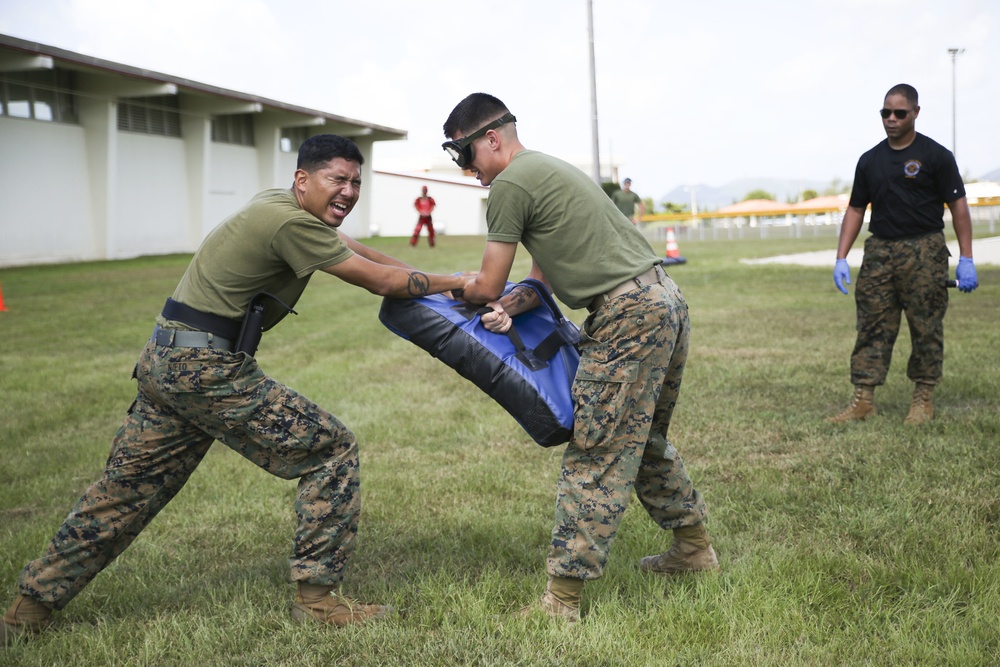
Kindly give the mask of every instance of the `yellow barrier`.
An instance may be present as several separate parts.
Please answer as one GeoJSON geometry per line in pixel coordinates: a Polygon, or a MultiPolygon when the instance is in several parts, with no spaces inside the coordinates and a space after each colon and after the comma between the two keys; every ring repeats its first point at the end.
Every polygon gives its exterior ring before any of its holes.
{"type": "MultiPolygon", "coordinates": [[[[841,213],[846,209],[846,205],[838,207],[804,208],[790,205],[773,209],[736,212],[718,212],[704,211],[693,214],[689,212],[652,214],[641,216],[640,222],[665,222],[688,223],[705,219],[744,218],[759,218],[793,216],[830,213],[841,213]]],[[[968,201],[971,207],[994,206],[1000,206],[1000,197],[983,197],[968,201]]]]}

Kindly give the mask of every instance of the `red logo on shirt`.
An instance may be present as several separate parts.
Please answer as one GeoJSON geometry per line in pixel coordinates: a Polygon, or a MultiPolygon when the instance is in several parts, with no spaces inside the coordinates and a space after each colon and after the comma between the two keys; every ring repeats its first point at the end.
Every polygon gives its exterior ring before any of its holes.
{"type": "Polygon", "coordinates": [[[904,165],[904,174],[906,178],[915,178],[919,172],[921,168],[921,162],[917,160],[908,160],[904,165]]]}

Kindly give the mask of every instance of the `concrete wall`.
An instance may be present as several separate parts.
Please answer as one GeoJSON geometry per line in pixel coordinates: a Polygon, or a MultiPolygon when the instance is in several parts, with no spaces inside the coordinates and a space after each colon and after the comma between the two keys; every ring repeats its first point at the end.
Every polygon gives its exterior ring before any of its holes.
{"type": "Polygon", "coordinates": [[[0,165],[0,259],[16,259],[26,263],[41,261],[69,261],[93,257],[94,251],[92,204],[84,129],[78,126],[43,123],[23,119],[0,117],[0,145],[3,156],[0,165]]]}
{"type": "MultiPolygon", "coordinates": [[[[208,180],[208,200],[203,221],[202,234],[206,235],[220,223],[242,207],[262,188],[257,188],[258,176],[255,148],[241,146],[217,145],[213,148],[208,180]]],[[[291,186],[294,164],[288,172],[287,186],[291,186]]],[[[276,183],[266,187],[277,187],[276,183]]]]}
{"type": "Polygon", "coordinates": [[[117,258],[184,252],[191,248],[186,229],[188,210],[188,190],[185,172],[184,141],[176,138],[120,133],[118,140],[118,158],[115,163],[114,209],[117,213],[109,221],[109,256],[117,258]]]}

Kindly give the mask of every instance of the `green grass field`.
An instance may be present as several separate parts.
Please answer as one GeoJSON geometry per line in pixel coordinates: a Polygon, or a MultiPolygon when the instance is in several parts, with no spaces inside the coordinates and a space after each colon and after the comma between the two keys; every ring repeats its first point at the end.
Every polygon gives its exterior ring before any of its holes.
{"type": "MultiPolygon", "coordinates": [[[[378,297],[318,274],[291,316],[265,338],[258,356],[264,370],[328,408],[356,432],[361,446],[363,507],[358,545],[344,593],[396,606],[402,613],[387,622],[342,630],[292,625],[287,616],[294,589],[287,576],[295,484],[271,477],[217,444],[182,492],[125,554],[93,582],[37,641],[0,650],[0,665],[853,665],[1000,665],[1000,377],[1000,268],[980,266],[980,289],[971,296],[954,292],[946,322],[945,380],[936,393],[937,418],[923,429],[903,428],[911,387],[905,376],[909,332],[901,333],[888,383],[875,394],[881,414],[862,423],[832,426],[823,419],[845,406],[851,393],[847,368],[854,339],[854,300],[835,291],[830,268],[740,264],[738,259],[834,247],[832,238],[684,242],[687,264],[669,270],[692,306],[693,346],[671,435],[710,506],[710,525],[723,572],[668,580],[640,574],[636,561],[670,544],[635,502],[628,508],[604,578],[585,589],[584,621],[572,630],[509,615],[541,593],[561,449],[540,449],[496,404],[444,365],[388,331],[377,321],[378,297]]],[[[73,503],[102,470],[111,438],[134,395],[131,368],[189,257],[174,256],[0,270],[7,312],[0,313],[0,600],[6,609],[22,565],[39,555],[73,503]]],[[[429,271],[476,270],[484,239],[444,236],[436,249],[406,247],[406,239],[373,239],[371,244],[429,271]]],[[[516,278],[528,269],[524,250],[517,257],[516,278]]]]}

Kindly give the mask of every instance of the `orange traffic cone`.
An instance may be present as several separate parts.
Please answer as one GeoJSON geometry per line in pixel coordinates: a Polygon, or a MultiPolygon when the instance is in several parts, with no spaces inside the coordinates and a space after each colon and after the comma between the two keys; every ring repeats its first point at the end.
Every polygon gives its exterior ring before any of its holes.
{"type": "Polygon", "coordinates": [[[0,312],[6,311],[7,310],[4,305],[3,297],[2,293],[2,289],[0,289],[0,312]]]}
{"type": "Polygon", "coordinates": [[[686,262],[686,259],[680,255],[675,233],[673,227],[667,227],[666,252],[666,258],[663,264],[682,264],[686,262]]]}

